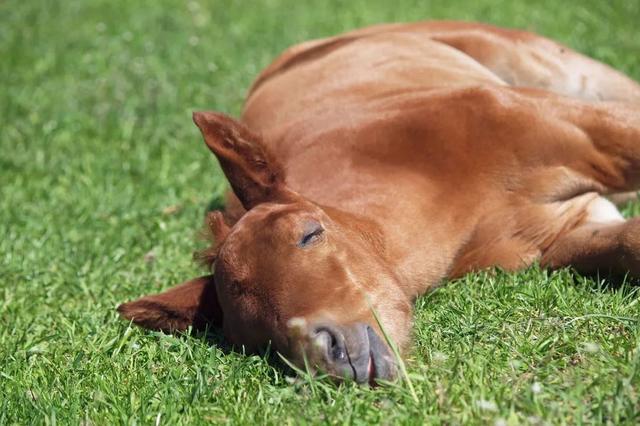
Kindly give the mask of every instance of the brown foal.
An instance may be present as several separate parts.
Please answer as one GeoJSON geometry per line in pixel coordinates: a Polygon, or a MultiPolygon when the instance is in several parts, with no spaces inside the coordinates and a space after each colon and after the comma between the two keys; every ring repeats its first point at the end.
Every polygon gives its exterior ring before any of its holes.
{"type": "Polygon", "coordinates": [[[402,350],[409,343],[413,300],[445,279],[494,266],[515,271],[537,262],[552,269],[571,265],[580,272],[607,271],[640,275],[640,220],[625,220],[606,196],[628,193],[640,187],[640,86],[620,73],[552,41],[530,33],[459,21],[373,26],[331,38],[307,42],[288,49],[257,78],[250,91],[240,120],[209,112],[193,113],[195,122],[226,175],[233,191],[224,214],[215,211],[206,218],[216,243],[204,254],[212,273],[173,288],[118,307],[123,316],[145,327],[170,331],[219,325],[230,342],[252,350],[269,343],[300,366],[306,363],[331,375],[364,383],[396,376],[396,364],[385,335],[402,350]]]}

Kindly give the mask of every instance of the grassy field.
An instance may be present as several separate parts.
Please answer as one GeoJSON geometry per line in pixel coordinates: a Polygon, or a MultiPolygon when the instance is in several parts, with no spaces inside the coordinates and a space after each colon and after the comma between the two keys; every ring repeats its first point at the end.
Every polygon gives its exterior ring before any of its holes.
{"type": "MultiPolygon", "coordinates": [[[[596,280],[576,278],[567,271],[548,273],[534,268],[519,274],[489,273],[469,275],[417,301],[415,343],[408,365],[416,400],[405,383],[374,389],[293,379],[268,360],[270,354],[247,356],[228,350],[217,336],[170,336],[138,329],[119,319],[114,309],[119,302],[161,290],[199,272],[190,255],[203,244],[197,235],[208,203],[219,204],[227,184],[189,117],[194,108],[238,113],[251,80],[280,50],[296,42],[378,22],[444,18],[484,21],[538,31],[606,62],[640,80],[640,1],[583,0],[574,4],[552,0],[475,0],[455,3],[450,0],[257,1],[253,2],[141,0],[6,0],[0,3],[0,348],[0,424],[193,424],[210,422],[287,424],[310,423],[581,424],[631,424],[640,422],[640,293],[632,285],[614,289],[596,280]]],[[[640,213],[639,205],[626,208],[627,215],[640,213]]]]}

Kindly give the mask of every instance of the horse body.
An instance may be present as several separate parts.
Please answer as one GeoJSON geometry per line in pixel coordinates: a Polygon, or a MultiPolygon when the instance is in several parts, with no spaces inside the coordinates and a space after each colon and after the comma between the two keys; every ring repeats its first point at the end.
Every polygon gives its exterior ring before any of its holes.
{"type": "Polygon", "coordinates": [[[286,52],[260,75],[250,92],[241,120],[263,136],[269,147],[285,165],[288,185],[320,205],[337,208],[370,219],[384,236],[385,246],[402,277],[408,295],[417,296],[444,278],[491,266],[514,270],[538,261],[549,245],[562,232],[585,220],[591,209],[604,204],[597,192],[610,192],[571,166],[585,143],[553,120],[554,110],[542,111],[540,99],[528,99],[512,89],[513,85],[545,89],[587,100],[596,98],[640,100],[638,87],[624,76],[550,41],[526,32],[505,30],[485,25],[450,22],[431,22],[405,25],[383,25],[293,47],[286,52]],[[575,68],[584,76],[582,86],[575,85],[575,68]],[[602,73],[609,73],[606,87],[601,88],[602,73]]]}
{"type": "Polygon", "coordinates": [[[257,78],[247,99],[240,123],[217,113],[196,113],[194,119],[233,187],[225,218],[214,214],[208,221],[218,241],[210,253],[214,274],[182,285],[177,293],[168,292],[123,305],[120,310],[127,317],[150,328],[182,329],[204,318],[221,325],[230,341],[256,348],[268,341],[300,363],[304,355],[322,370],[358,381],[394,377],[394,366],[386,343],[382,342],[379,322],[401,348],[408,344],[412,300],[443,280],[495,265],[513,271],[538,261],[549,268],[571,265],[584,272],[600,269],[640,274],[640,227],[635,220],[626,221],[604,196],[635,190],[640,182],[640,87],[622,74],[551,41],[529,33],[470,23],[429,22],[377,26],[291,47],[257,78]]]}

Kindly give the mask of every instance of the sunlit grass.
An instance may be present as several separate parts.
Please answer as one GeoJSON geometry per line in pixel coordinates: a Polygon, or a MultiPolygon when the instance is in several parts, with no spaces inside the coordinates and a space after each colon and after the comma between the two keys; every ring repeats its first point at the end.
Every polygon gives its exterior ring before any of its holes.
{"type": "MultiPolygon", "coordinates": [[[[208,109],[237,114],[252,78],[282,49],[295,42],[377,22],[425,19],[472,19],[535,30],[607,62],[640,80],[639,2],[585,0],[574,4],[551,1],[415,1],[373,2],[369,0],[306,2],[295,1],[221,2],[152,0],[134,1],[0,1],[0,374],[0,424],[23,423],[93,424],[266,423],[496,423],[637,423],[640,412],[640,299],[636,287],[609,288],[598,280],[575,277],[566,270],[552,274],[535,268],[518,274],[492,273],[472,274],[417,300],[414,349],[406,361],[416,400],[403,384],[372,389],[311,379],[291,380],[272,354],[250,355],[229,351],[217,335],[170,336],[141,330],[116,317],[117,303],[165,288],[200,273],[190,254],[202,245],[197,236],[207,204],[221,202],[226,182],[190,120],[191,111],[208,109]]],[[[626,214],[640,214],[640,204],[627,207],[626,214]]]]}

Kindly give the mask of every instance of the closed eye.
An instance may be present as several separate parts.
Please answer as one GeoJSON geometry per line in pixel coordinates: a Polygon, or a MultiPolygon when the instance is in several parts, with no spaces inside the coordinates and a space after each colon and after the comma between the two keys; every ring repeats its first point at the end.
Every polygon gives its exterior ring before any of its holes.
{"type": "Polygon", "coordinates": [[[308,247],[321,240],[322,236],[324,232],[324,229],[319,223],[315,222],[312,227],[306,230],[304,234],[298,243],[298,246],[302,248],[308,247]]]}

